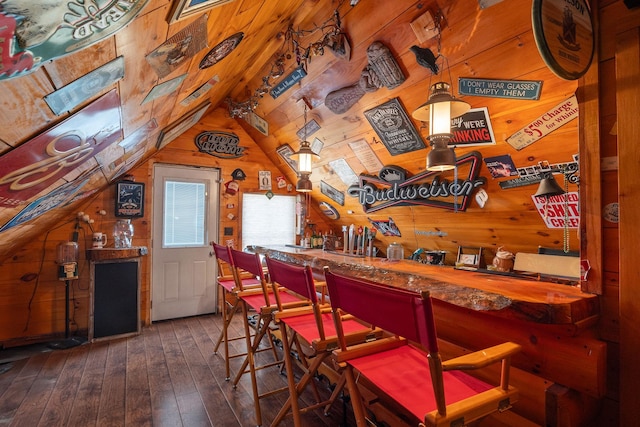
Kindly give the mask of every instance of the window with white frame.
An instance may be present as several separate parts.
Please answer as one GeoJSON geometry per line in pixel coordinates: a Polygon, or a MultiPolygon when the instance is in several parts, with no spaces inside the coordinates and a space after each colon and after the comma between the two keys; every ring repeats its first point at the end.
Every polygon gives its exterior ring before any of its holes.
{"type": "Polygon", "coordinates": [[[296,196],[275,195],[270,199],[262,193],[242,193],[242,242],[243,248],[253,245],[263,246],[268,245],[276,245],[295,244],[296,234],[296,196]]]}

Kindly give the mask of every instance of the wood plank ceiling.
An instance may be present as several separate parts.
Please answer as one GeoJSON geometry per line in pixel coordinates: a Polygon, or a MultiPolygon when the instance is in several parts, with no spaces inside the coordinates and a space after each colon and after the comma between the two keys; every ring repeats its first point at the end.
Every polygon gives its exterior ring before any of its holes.
{"type": "MultiPolygon", "coordinates": [[[[578,85],[556,77],[545,65],[537,51],[531,26],[531,1],[503,1],[485,8],[476,0],[407,1],[361,0],[355,7],[345,0],[235,0],[206,11],[208,47],[161,79],[144,58],[159,45],[194,22],[199,15],[168,25],[172,3],[165,0],[149,0],[140,14],[122,30],[92,46],[47,63],[28,75],[0,81],[0,154],[11,151],[70,115],[55,116],[44,100],[45,96],[117,57],[124,57],[126,75],[116,85],[120,97],[124,138],[130,135],[154,117],[159,126],[149,138],[143,159],[153,155],[158,132],[188,112],[205,98],[215,107],[227,108],[226,98],[242,103],[261,86],[283,48],[290,56],[285,62],[285,75],[296,67],[295,54],[285,36],[287,29],[313,29],[331,19],[336,9],[351,45],[351,60],[341,59],[326,49],[324,55],[311,56],[306,68],[308,75],[279,97],[263,96],[254,112],[268,122],[269,133],[266,137],[243,120],[239,122],[292,183],[297,180],[292,170],[277,156],[276,149],[284,143],[297,150],[300,140],[295,134],[305,124],[305,103],[307,121],[315,120],[321,128],[313,137],[321,140],[325,146],[311,176],[316,200],[327,200],[318,192],[321,180],[343,190],[345,186],[329,166],[329,162],[344,157],[357,174],[367,172],[346,143],[364,139],[384,165],[397,164],[413,174],[424,171],[427,149],[395,157],[390,155],[364,116],[364,111],[397,97],[409,114],[427,99],[429,84],[436,81],[429,70],[418,65],[410,47],[416,45],[438,51],[437,37],[420,44],[410,24],[427,11],[442,14],[441,53],[448,59],[449,70],[438,77],[453,80],[455,93],[458,77],[536,80],[544,82],[542,95],[538,102],[469,96],[464,99],[474,107],[488,107],[497,144],[482,148],[484,158],[510,153],[518,166],[542,161],[567,162],[577,151],[577,120],[546,137],[545,146],[517,153],[503,141],[513,133],[572,95],[578,85]],[[334,114],[323,103],[329,92],[357,83],[367,62],[366,49],[376,40],[388,46],[407,79],[397,89],[382,88],[365,94],[344,114],[334,114]],[[209,68],[198,68],[209,49],[237,32],[245,33],[242,41],[226,58],[209,68]],[[185,74],[186,78],[175,92],[147,103],[142,102],[154,86],[185,74]],[[179,102],[215,76],[219,80],[205,96],[187,107],[179,102]]],[[[434,224],[432,212],[419,216],[411,209],[393,211],[395,220],[417,230],[450,228],[448,242],[415,243],[453,250],[458,242],[499,245],[500,241],[513,241],[513,250],[543,243],[550,246],[561,242],[561,230],[537,231],[543,226],[530,198],[536,187],[527,187],[493,199],[493,217],[469,222],[449,213],[438,215],[438,224],[434,224]],[[494,224],[508,224],[497,233],[494,224]],[[518,242],[521,233],[525,235],[526,244],[518,242]]],[[[4,259],[38,232],[58,222],[64,212],[44,216],[29,223],[37,226],[4,233],[0,246],[0,259],[4,259]]],[[[355,211],[355,216],[343,218],[342,223],[368,221],[355,199],[350,198],[340,212],[355,211]]],[[[109,181],[101,174],[95,174],[87,188],[105,189],[109,181]]],[[[0,225],[12,219],[22,207],[0,209],[0,225]]],[[[299,44],[306,46],[320,38],[321,30],[302,36],[299,44]]],[[[500,193],[498,183],[490,178],[485,189],[491,194],[500,193]]],[[[418,121],[413,121],[424,137],[427,133],[418,121]]],[[[78,177],[79,170],[65,177],[66,181],[78,177]]],[[[83,169],[91,169],[96,163],[83,165],[83,169]]],[[[464,155],[468,148],[456,152],[464,155]]]]}

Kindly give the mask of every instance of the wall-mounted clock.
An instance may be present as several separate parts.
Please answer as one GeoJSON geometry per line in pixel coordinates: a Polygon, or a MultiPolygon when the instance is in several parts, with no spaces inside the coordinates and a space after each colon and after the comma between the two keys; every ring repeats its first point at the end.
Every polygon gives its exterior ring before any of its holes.
{"type": "Polygon", "coordinates": [[[144,184],[131,181],[121,181],[116,184],[116,192],[115,215],[117,217],[125,217],[129,218],[136,217],[143,217],[144,213],[144,184]]]}

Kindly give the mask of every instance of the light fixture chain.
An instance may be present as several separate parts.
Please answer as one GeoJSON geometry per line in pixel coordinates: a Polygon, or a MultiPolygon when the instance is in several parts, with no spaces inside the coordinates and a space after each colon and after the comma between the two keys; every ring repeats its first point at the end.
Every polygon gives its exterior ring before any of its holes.
{"type": "Polygon", "coordinates": [[[569,253],[569,232],[568,221],[569,217],[568,208],[569,204],[568,185],[568,180],[567,176],[566,171],[563,171],[564,181],[564,192],[565,190],[564,199],[564,218],[563,241],[563,249],[564,253],[569,253]]]}

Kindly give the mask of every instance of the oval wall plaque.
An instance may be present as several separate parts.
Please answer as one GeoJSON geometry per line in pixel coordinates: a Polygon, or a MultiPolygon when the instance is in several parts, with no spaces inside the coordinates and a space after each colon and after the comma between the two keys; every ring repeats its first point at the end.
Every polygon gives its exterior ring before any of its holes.
{"type": "Polygon", "coordinates": [[[595,48],[591,11],[584,0],[534,0],[532,8],[532,23],[535,40],[539,51],[545,63],[558,77],[568,80],[576,80],[586,73],[591,64],[595,48]]]}
{"type": "Polygon", "coordinates": [[[199,67],[201,70],[212,66],[220,61],[233,51],[242,40],[244,36],[244,32],[239,32],[230,36],[211,49],[200,62],[199,67]]]}
{"type": "Polygon", "coordinates": [[[199,151],[216,157],[229,159],[238,158],[244,155],[245,147],[239,146],[239,137],[234,133],[218,131],[205,131],[197,135],[194,142],[199,151]]]}
{"type": "Polygon", "coordinates": [[[340,218],[340,215],[336,208],[326,202],[322,201],[320,203],[319,201],[319,206],[322,212],[328,217],[335,220],[340,218]]]}

